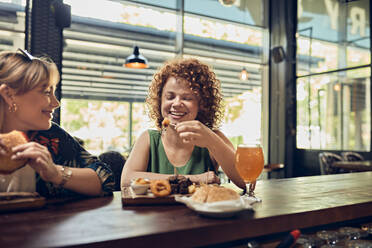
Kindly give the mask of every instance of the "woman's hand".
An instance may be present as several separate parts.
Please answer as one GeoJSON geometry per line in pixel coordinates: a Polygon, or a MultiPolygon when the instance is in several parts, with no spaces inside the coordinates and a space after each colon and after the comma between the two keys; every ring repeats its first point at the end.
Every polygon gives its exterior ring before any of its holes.
{"type": "Polygon", "coordinates": [[[213,184],[220,184],[220,178],[216,175],[214,171],[209,171],[204,173],[196,175],[190,175],[189,177],[191,181],[196,183],[213,184]]]}
{"type": "Polygon", "coordinates": [[[192,144],[201,147],[207,147],[210,141],[210,137],[214,134],[213,131],[199,121],[197,120],[193,120],[191,121],[187,121],[181,122],[176,125],[175,129],[179,136],[183,141],[185,143],[192,144]]]}
{"type": "Polygon", "coordinates": [[[6,153],[7,153],[5,144],[3,143],[1,137],[0,139],[0,155],[6,155],[6,153]]]}
{"type": "Polygon", "coordinates": [[[25,144],[17,146],[12,149],[15,153],[12,157],[12,159],[28,159],[27,164],[33,168],[41,177],[45,181],[55,183],[59,183],[58,180],[60,180],[58,168],[53,161],[50,153],[46,147],[35,142],[30,142],[25,144]]]}

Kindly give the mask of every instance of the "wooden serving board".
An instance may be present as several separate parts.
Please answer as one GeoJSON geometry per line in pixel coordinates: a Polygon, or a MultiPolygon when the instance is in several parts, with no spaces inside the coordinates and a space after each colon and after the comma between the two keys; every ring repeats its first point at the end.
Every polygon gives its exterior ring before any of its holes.
{"type": "Polygon", "coordinates": [[[136,195],[131,188],[132,187],[123,187],[121,191],[122,197],[122,204],[123,206],[134,205],[153,205],[174,204],[179,204],[181,203],[175,201],[175,198],[176,194],[174,194],[164,197],[155,197],[150,191],[145,195],[136,195]]]}
{"type": "MultiPolygon", "coordinates": [[[[18,197],[16,196],[18,192],[12,192],[10,196],[8,197],[3,197],[5,196],[3,195],[7,193],[2,193],[2,198],[0,201],[0,213],[7,212],[11,212],[15,211],[26,210],[42,208],[46,203],[46,199],[43,197],[41,197],[36,194],[30,193],[30,196],[23,195],[22,197],[18,197]]],[[[20,194],[26,194],[28,193],[20,192],[20,194]]]]}

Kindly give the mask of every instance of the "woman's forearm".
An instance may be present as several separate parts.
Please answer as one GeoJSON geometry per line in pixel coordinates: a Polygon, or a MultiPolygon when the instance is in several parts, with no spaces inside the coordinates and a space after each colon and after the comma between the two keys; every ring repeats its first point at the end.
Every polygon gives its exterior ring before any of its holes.
{"type": "Polygon", "coordinates": [[[127,172],[125,176],[124,175],[124,180],[122,180],[121,185],[121,187],[126,186],[130,186],[132,180],[139,178],[145,178],[150,180],[154,180],[167,179],[171,176],[173,175],[169,174],[163,174],[148,172],[133,171],[131,172],[127,172]]]}
{"type": "Polygon", "coordinates": [[[222,169],[228,178],[232,180],[234,184],[243,189],[246,187],[244,182],[237,171],[235,167],[235,151],[231,143],[223,139],[223,138],[216,134],[213,138],[212,141],[208,147],[210,153],[217,163],[222,169]]]}
{"type": "Polygon", "coordinates": [[[93,196],[98,196],[102,194],[102,186],[100,178],[98,176],[95,171],[89,168],[73,168],[67,167],[72,171],[72,175],[70,179],[65,183],[64,188],[68,189],[81,194],[93,196]]]}
{"type": "MultiPolygon", "coordinates": [[[[171,176],[173,176],[173,174],[163,174],[147,172],[131,172],[129,177],[128,175],[124,181],[122,181],[122,186],[129,186],[131,182],[131,180],[139,178],[145,178],[151,180],[156,180],[167,179],[171,176]]],[[[186,175],[181,175],[183,176],[190,179],[193,183],[219,183],[219,178],[215,175],[214,171],[211,171],[200,174],[186,175]]]]}

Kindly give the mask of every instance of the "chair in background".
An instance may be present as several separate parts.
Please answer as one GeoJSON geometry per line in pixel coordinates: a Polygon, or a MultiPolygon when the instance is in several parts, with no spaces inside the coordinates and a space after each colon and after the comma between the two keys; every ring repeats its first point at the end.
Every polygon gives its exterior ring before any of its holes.
{"type": "Polygon", "coordinates": [[[339,169],[332,167],[332,163],[338,161],[343,161],[344,159],[340,156],[336,154],[329,152],[321,152],[323,153],[319,153],[319,162],[321,175],[333,174],[337,174],[342,172],[339,169]]]}
{"type": "Polygon", "coordinates": [[[115,191],[119,191],[121,190],[120,186],[122,170],[126,161],[126,159],[123,155],[118,152],[114,151],[108,151],[101,154],[100,154],[98,158],[103,162],[110,166],[113,172],[115,180],[115,191]]]}
{"type": "Polygon", "coordinates": [[[344,160],[349,161],[363,161],[364,159],[364,158],[361,154],[354,152],[342,152],[341,154],[344,159],[344,160]]]}

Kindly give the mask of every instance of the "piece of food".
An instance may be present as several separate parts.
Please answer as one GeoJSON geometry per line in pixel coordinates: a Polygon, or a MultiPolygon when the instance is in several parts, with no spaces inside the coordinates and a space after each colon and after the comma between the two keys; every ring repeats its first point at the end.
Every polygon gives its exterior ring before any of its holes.
{"type": "Polygon", "coordinates": [[[170,120],[169,119],[165,117],[163,121],[162,120],[162,124],[163,128],[167,128],[169,126],[170,122],[170,120]]]}
{"type": "Polygon", "coordinates": [[[203,203],[208,203],[220,201],[236,200],[240,197],[238,193],[231,189],[216,185],[204,185],[199,188],[197,188],[195,193],[193,194],[192,199],[194,202],[203,203]]]}
{"type": "Polygon", "coordinates": [[[158,197],[162,197],[167,196],[171,194],[171,188],[170,184],[168,180],[153,180],[152,182],[151,180],[150,187],[151,191],[154,195],[158,197]]]}
{"type": "Polygon", "coordinates": [[[1,149],[5,150],[6,154],[2,156],[0,153],[0,173],[3,174],[8,174],[12,173],[18,169],[19,169],[25,165],[27,161],[27,159],[17,160],[12,160],[11,157],[14,153],[13,151],[12,153],[12,148],[19,145],[24,144],[28,142],[27,137],[23,132],[17,131],[13,131],[8,133],[0,134],[0,138],[2,142],[1,149]]]}
{"type": "Polygon", "coordinates": [[[178,177],[180,176],[176,175],[172,175],[174,176],[170,176],[168,179],[169,182],[171,186],[171,193],[173,194],[177,194],[179,193],[178,188],[179,188],[178,181],[178,177]]]}
{"type": "Polygon", "coordinates": [[[147,192],[150,187],[150,181],[148,179],[140,178],[136,178],[138,179],[133,180],[131,184],[131,187],[133,191],[136,195],[143,195],[147,194],[147,192]]]}
{"type": "Polygon", "coordinates": [[[150,181],[147,179],[142,178],[138,178],[135,180],[134,181],[135,184],[145,185],[150,184],[150,181]]]}
{"type": "Polygon", "coordinates": [[[34,198],[42,197],[36,192],[0,192],[0,201],[14,200],[17,199],[34,198]]]}
{"type": "Polygon", "coordinates": [[[189,192],[188,188],[192,183],[190,179],[185,177],[184,177],[180,179],[178,183],[179,185],[178,190],[180,194],[188,194],[189,192]]]}
{"type": "Polygon", "coordinates": [[[176,183],[172,183],[170,184],[171,186],[171,194],[178,194],[179,193],[178,188],[178,184],[176,183]]]}
{"type": "Polygon", "coordinates": [[[191,198],[194,202],[203,203],[207,202],[208,192],[210,189],[208,185],[202,185],[201,187],[197,189],[191,198]]]}
{"type": "Polygon", "coordinates": [[[193,184],[192,183],[190,179],[185,177],[186,176],[178,175],[173,175],[168,178],[171,188],[172,194],[186,194],[190,193],[188,187],[193,184]]]}
{"type": "Polygon", "coordinates": [[[192,185],[188,186],[188,192],[189,194],[193,194],[196,190],[196,185],[193,183],[192,185]]]}
{"type": "Polygon", "coordinates": [[[213,202],[231,200],[235,200],[240,198],[239,194],[235,191],[231,189],[219,186],[214,186],[209,192],[207,200],[207,202],[213,202]]]}

